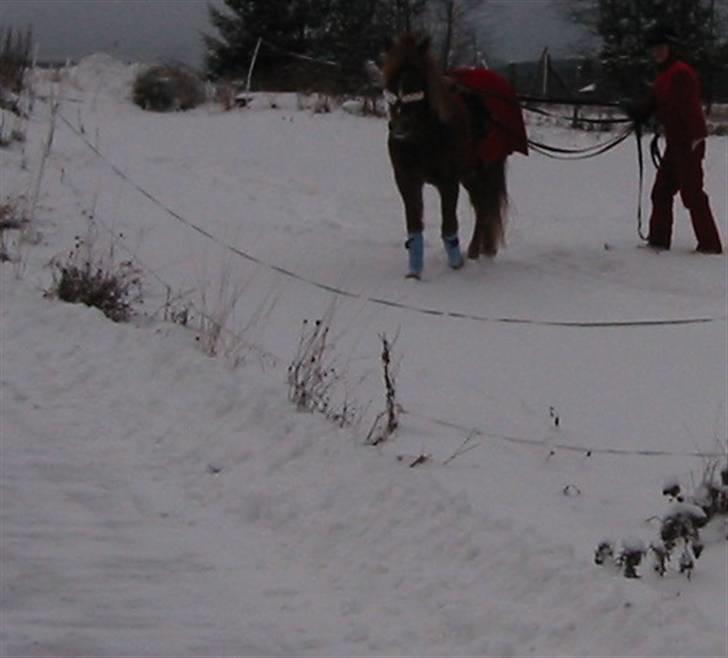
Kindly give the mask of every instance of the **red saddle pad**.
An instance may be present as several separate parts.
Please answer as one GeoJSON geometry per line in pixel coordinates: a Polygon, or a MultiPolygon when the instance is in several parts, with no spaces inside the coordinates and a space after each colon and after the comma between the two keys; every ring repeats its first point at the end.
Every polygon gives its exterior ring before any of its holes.
{"type": "Polygon", "coordinates": [[[528,141],[522,111],[514,89],[507,79],[491,70],[479,68],[458,68],[449,71],[446,75],[462,86],[477,93],[483,105],[490,115],[491,121],[487,135],[477,147],[478,157],[487,162],[502,160],[515,151],[528,156],[528,141]]]}

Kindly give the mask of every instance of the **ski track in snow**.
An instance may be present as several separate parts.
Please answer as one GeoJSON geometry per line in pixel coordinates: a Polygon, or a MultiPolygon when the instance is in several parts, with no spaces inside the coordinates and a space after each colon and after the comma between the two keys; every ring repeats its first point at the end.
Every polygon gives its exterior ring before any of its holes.
{"type": "MultiPolygon", "coordinates": [[[[629,581],[592,563],[592,552],[602,536],[654,538],[657,528],[644,520],[664,510],[659,488],[671,472],[686,483],[704,467],[700,459],[598,456],[550,451],[554,444],[712,452],[726,432],[726,324],[597,329],[494,325],[424,316],[332,296],[229,255],[161,212],[115,176],[68,129],[58,126],[37,223],[43,242],[24,249],[25,273],[19,282],[10,263],[0,266],[2,441],[0,653],[6,656],[383,656],[722,656],[727,654],[728,550],[715,528],[690,583],[674,574],[660,580],[643,565],[641,581],[629,581]],[[266,300],[273,308],[247,330],[246,338],[277,357],[272,365],[252,352],[239,368],[201,354],[192,331],[155,320],[115,326],[95,311],[41,298],[51,276],[45,264],[86,231],[85,212],[124,235],[123,244],[176,290],[214,289],[224,271],[247,286],[233,325],[244,328],[266,300]],[[358,404],[380,406],[377,332],[400,333],[394,349],[400,358],[398,390],[407,413],[397,439],[377,450],[361,445],[366,428],[340,431],[318,417],[295,412],[286,399],[285,368],[295,349],[302,318],[322,317],[332,306],[336,349],[358,404]],[[541,446],[519,446],[480,436],[477,448],[443,466],[466,438],[425,418],[543,441],[541,446]],[[420,468],[407,467],[421,453],[430,459],[420,468]],[[557,429],[548,416],[552,405],[562,420],[557,429]]],[[[589,163],[553,163],[534,157],[512,161],[510,246],[495,260],[448,272],[439,243],[435,198],[428,193],[426,282],[404,282],[403,219],[386,160],[384,122],[341,115],[315,116],[286,107],[219,114],[205,108],[174,116],[144,114],[123,100],[130,71],[104,58],[90,58],[72,75],[81,103],[62,110],[115,165],[173,209],[228,243],[319,282],[409,305],[498,317],[599,321],[726,315],[726,259],[694,256],[685,214],[678,212],[675,251],[657,256],[634,249],[634,161],[629,145],[589,163]]],[[[728,139],[711,139],[706,179],[723,234],[728,237],[728,192],[720,193],[728,171],[728,139]]],[[[17,152],[3,152],[3,196],[26,183],[17,152]]],[[[36,153],[47,126],[40,110],[31,125],[27,153],[36,153]]],[[[163,302],[164,291],[150,279],[145,303],[149,312],[163,302]]],[[[463,239],[472,220],[462,202],[463,239]]],[[[551,128],[551,141],[573,137],[551,128]]]]}

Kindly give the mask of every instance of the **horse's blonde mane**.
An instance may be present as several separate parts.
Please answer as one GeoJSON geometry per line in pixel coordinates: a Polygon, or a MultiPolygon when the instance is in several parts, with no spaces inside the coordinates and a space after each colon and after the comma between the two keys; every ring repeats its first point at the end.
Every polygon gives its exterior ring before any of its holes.
{"type": "Polygon", "coordinates": [[[392,81],[399,73],[403,67],[410,66],[422,69],[427,86],[429,105],[443,123],[449,123],[453,115],[452,96],[440,67],[433,56],[430,49],[430,41],[428,37],[411,33],[405,33],[397,40],[385,55],[383,68],[382,70],[385,86],[389,86],[392,81]]]}

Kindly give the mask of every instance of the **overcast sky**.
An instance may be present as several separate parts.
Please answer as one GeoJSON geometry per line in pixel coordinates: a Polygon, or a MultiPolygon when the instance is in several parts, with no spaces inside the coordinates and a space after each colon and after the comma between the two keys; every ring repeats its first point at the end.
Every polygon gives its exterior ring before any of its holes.
{"type": "MultiPolygon", "coordinates": [[[[0,0],[0,25],[32,26],[41,59],[74,58],[100,51],[112,53],[127,59],[156,60],[178,60],[195,65],[201,64],[202,52],[200,33],[209,29],[207,8],[210,0],[0,0]]],[[[489,7],[489,51],[491,55],[510,60],[535,59],[547,44],[556,55],[569,52],[580,38],[580,30],[562,20],[552,0],[485,0],[483,4],[489,7]]]]}

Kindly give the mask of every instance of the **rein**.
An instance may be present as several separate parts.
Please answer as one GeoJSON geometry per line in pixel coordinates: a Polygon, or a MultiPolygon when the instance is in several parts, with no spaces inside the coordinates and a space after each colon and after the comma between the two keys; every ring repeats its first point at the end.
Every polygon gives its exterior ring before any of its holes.
{"type": "Polygon", "coordinates": [[[549,145],[529,138],[528,143],[535,151],[543,155],[552,159],[565,160],[580,160],[589,159],[605,153],[615,148],[633,134],[633,129],[629,128],[608,141],[582,148],[566,148],[549,145]]]}
{"type": "Polygon", "coordinates": [[[644,160],[642,144],[642,131],[643,125],[639,122],[635,122],[634,127],[634,131],[637,145],[638,163],[639,176],[638,195],[638,234],[641,240],[648,242],[648,237],[643,228],[643,212],[642,201],[644,182],[644,160]]]}
{"type": "MultiPolygon", "coordinates": [[[[576,108],[583,107],[622,109],[619,104],[605,101],[605,102],[558,99],[549,100],[531,96],[524,96],[522,95],[517,97],[519,106],[523,109],[534,114],[566,122],[571,122],[575,120],[575,117],[568,117],[548,112],[537,105],[570,105],[576,108]]],[[[578,117],[576,120],[581,123],[593,125],[608,125],[624,123],[630,123],[632,119],[626,118],[600,118],[596,119],[587,117],[578,117]]],[[[510,102],[510,99],[502,98],[505,102],[510,102]]]]}
{"type": "MultiPolygon", "coordinates": [[[[601,119],[580,118],[581,122],[595,125],[630,124],[626,129],[609,141],[582,148],[568,148],[553,146],[528,138],[528,146],[543,156],[558,160],[586,160],[606,153],[618,146],[634,133],[636,141],[639,178],[637,210],[637,229],[639,237],[644,241],[648,240],[643,225],[643,212],[642,201],[644,186],[644,158],[642,141],[643,127],[641,123],[633,121],[629,118],[601,119]]],[[[571,105],[575,107],[622,108],[619,103],[605,101],[601,102],[569,99],[545,99],[529,96],[517,96],[517,101],[492,92],[484,92],[508,103],[517,105],[522,109],[539,115],[559,120],[568,121],[572,119],[549,112],[539,107],[534,107],[533,103],[552,105],[571,105]]],[[[662,159],[658,145],[659,135],[655,134],[650,145],[650,153],[653,164],[659,168],[662,159]]],[[[507,132],[508,128],[490,117],[491,121],[507,132]]]]}
{"type": "MultiPolygon", "coordinates": [[[[585,160],[601,155],[615,148],[634,134],[637,148],[638,173],[637,231],[640,238],[644,241],[648,240],[643,224],[643,208],[642,201],[644,186],[644,158],[642,140],[643,132],[641,123],[637,122],[609,141],[580,149],[570,149],[552,146],[528,139],[528,144],[535,151],[548,158],[559,160],[585,160]]],[[[658,169],[661,158],[657,141],[659,136],[655,134],[650,146],[650,151],[653,162],[658,169]]]]}

